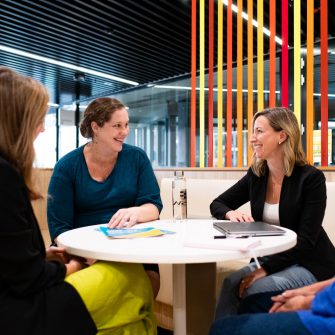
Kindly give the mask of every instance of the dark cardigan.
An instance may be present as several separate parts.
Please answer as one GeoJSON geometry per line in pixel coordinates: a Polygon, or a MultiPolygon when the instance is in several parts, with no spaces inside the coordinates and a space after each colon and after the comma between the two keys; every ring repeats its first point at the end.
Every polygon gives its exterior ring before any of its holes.
{"type": "MultiPolygon", "coordinates": [[[[322,223],[326,206],[326,187],[324,173],[312,166],[307,165],[303,166],[296,166],[290,177],[284,177],[280,196],[279,209],[280,225],[297,233],[297,245],[289,250],[269,257],[262,266],[270,275],[297,263],[309,270],[319,280],[327,279],[335,275],[335,249],[323,228],[322,223]]],[[[210,205],[211,214],[218,219],[224,219],[227,212],[238,208],[245,203],[250,201],[252,215],[255,221],[262,221],[268,175],[257,177],[250,168],[245,176],[228,190],[216,198],[210,205]]]]}
{"type": "Polygon", "coordinates": [[[93,321],[78,293],[72,286],[65,282],[66,267],[57,261],[45,261],[45,247],[28,195],[27,189],[23,179],[8,161],[0,155],[0,289],[0,328],[2,334],[11,335],[87,335],[96,334],[97,330],[93,321]]]}

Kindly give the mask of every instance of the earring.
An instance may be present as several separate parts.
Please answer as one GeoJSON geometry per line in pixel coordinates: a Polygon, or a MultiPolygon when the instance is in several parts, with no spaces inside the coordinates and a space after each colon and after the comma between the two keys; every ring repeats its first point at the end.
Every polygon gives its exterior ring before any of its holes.
{"type": "Polygon", "coordinates": [[[282,142],[280,141],[278,142],[279,146],[282,142]]]}

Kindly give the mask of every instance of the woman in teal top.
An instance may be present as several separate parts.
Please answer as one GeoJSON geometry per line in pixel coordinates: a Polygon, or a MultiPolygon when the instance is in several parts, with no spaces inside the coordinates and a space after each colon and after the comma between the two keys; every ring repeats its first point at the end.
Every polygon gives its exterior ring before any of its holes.
{"type": "MultiPolygon", "coordinates": [[[[162,206],[159,187],[150,162],[146,154],[142,149],[125,144],[124,142],[129,133],[129,118],[126,106],[116,99],[110,98],[99,98],[92,101],[84,112],[84,118],[80,127],[81,134],[86,138],[93,139],[89,143],[67,154],[56,163],[51,179],[48,192],[48,203],[47,210],[49,230],[53,241],[57,242],[57,238],[61,233],[75,228],[98,224],[108,223],[108,227],[115,228],[130,227],[137,223],[141,223],[158,219],[162,206]]],[[[158,266],[146,264],[145,268],[152,282],[154,295],[158,294],[159,286],[158,266]]]]}
{"type": "Polygon", "coordinates": [[[153,204],[157,209],[157,216],[162,207],[159,188],[149,160],[142,149],[122,143],[122,149],[119,153],[114,168],[104,181],[97,181],[91,177],[84,155],[85,148],[88,144],[69,153],[59,160],[55,166],[49,187],[48,212],[48,223],[52,240],[62,233],[71,229],[92,225],[106,223],[110,221],[112,217],[119,209],[137,207],[147,204],[153,204]]]}

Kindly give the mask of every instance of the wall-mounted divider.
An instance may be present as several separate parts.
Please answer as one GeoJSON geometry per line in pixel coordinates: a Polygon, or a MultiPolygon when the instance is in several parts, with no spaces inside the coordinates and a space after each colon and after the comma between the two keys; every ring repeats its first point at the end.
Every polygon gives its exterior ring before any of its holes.
{"type": "Polygon", "coordinates": [[[190,127],[190,167],[211,167],[242,167],[250,164],[253,150],[247,145],[252,129],[252,121],[254,113],[265,108],[279,106],[289,107],[294,111],[299,123],[306,132],[306,149],[308,161],[313,164],[313,140],[315,131],[314,90],[314,15],[320,15],[321,89],[321,166],[328,166],[328,10],[328,0],[320,0],[320,8],[314,8],[314,0],[307,0],[307,11],[306,22],[302,20],[302,0],[294,0],[291,14],[288,0],[271,0],[268,8],[263,8],[264,4],[263,0],[219,0],[215,9],[215,0],[192,0],[192,37],[191,44],[192,76],[190,127]],[[307,48],[301,46],[301,23],[306,24],[307,38],[307,48]],[[302,79],[302,53],[306,49],[306,76],[302,79]],[[303,94],[306,98],[306,111],[301,113],[302,85],[307,86],[303,94]],[[293,39],[289,45],[289,30],[293,31],[293,39]],[[294,55],[289,63],[289,47],[294,55]],[[280,84],[277,83],[277,72],[280,72],[280,84]],[[264,42],[266,46],[269,41],[269,50],[264,50],[264,42]],[[282,27],[277,36],[277,24],[282,27]],[[288,19],[293,13],[293,21],[288,19]],[[253,10],[257,7],[257,15],[253,10]],[[268,67],[270,72],[265,75],[268,67]]]}

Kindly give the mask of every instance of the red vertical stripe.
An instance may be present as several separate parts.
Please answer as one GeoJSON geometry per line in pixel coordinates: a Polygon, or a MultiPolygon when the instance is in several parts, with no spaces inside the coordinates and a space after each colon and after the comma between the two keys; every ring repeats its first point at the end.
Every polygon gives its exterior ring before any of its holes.
{"type": "Polygon", "coordinates": [[[276,44],[275,40],[276,32],[276,0],[271,0],[269,5],[270,7],[270,65],[269,69],[270,74],[269,79],[269,88],[270,92],[269,97],[269,107],[275,107],[276,103],[276,48],[276,44]]]}
{"type": "Polygon", "coordinates": [[[192,0],[192,11],[191,26],[192,24],[191,33],[191,109],[190,140],[190,166],[195,168],[196,164],[196,38],[197,40],[196,31],[196,10],[197,2],[196,0],[192,0]]]}
{"type": "Polygon", "coordinates": [[[282,62],[281,75],[282,73],[281,82],[281,90],[282,106],[288,107],[289,103],[289,81],[288,46],[288,0],[282,0],[282,62]]]}
{"type": "Polygon", "coordinates": [[[228,1],[227,10],[227,102],[226,125],[226,164],[227,168],[232,166],[232,46],[233,48],[232,41],[232,12],[231,1],[228,1]]]}
{"type": "Polygon", "coordinates": [[[209,88],[208,95],[208,167],[213,167],[213,111],[214,103],[213,94],[214,72],[213,68],[214,64],[214,0],[209,0],[209,53],[208,76],[208,90],[209,88]]]}
{"type": "Polygon", "coordinates": [[[320,23],[321,57],[321,67],[320,71],[321,89],[321,166],[328,166],[328,0],[321,0],[320,5],[320,23]]]}

